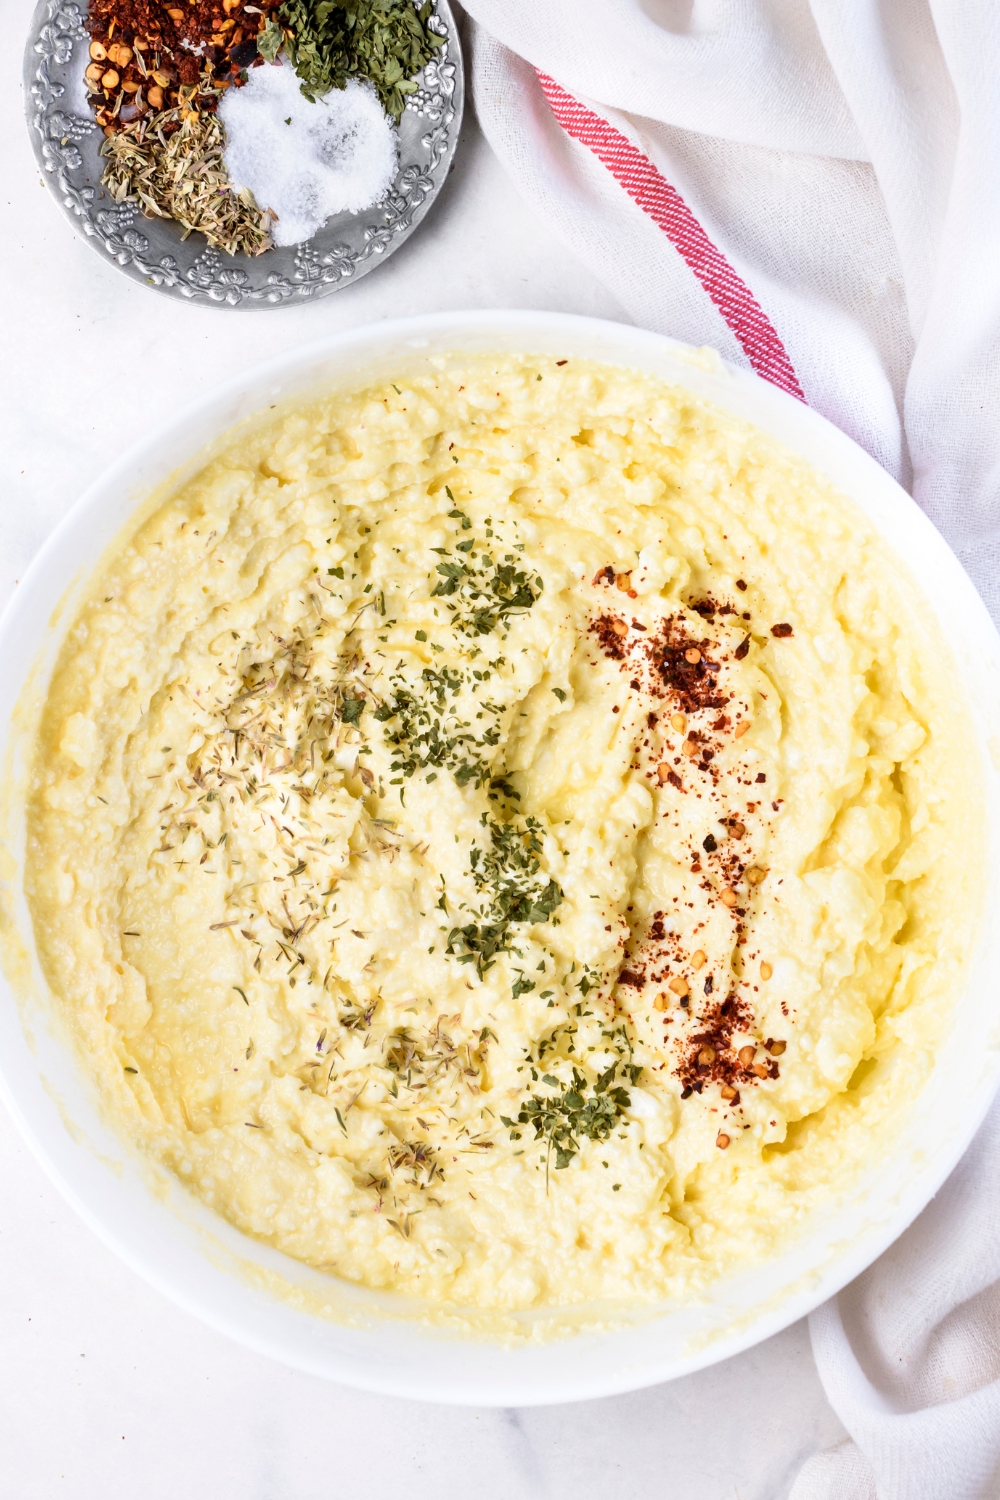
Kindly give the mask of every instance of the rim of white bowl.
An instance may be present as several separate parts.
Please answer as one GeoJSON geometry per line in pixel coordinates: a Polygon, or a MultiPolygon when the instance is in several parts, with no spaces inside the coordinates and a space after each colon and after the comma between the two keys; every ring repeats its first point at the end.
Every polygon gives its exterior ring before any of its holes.
{"type": "MultiPolygon", "coordinates": [[[[443,1335],[412,1320],[378,1321],[359,1330],[303,1313],[236,1274],[233,1236],[258,1263],[269,1255],[294,1275],[297,1266],[197,1208],[184,1232],[210,1268],[200,1288],[170,1264],[153,1235],[94,1205],[96,1174],[122,1170],[73,1134],[75,1127],[32,1059],[39,1038],[27,1036],[21,1006],[4,974],[0,983],[0,1095],[32,1152],[56,1187],[93,1232],[141,1277],[190,1314],[248,1347],[300,1370],[374,1392],[468,1406],[544,1405],[620,1394],[694,1372],[764,1341],[821,1304],[869,1266],[912,1222],[948,1176],[980,1126],[1000,1083],[1000,1028],[986,1035],[957,1120],[930,1146],[891,1205],[848,1244],[836,1245],[793,1286],[734,1320],[728,1331],[703,1331],[686,1353],[659,1351],[655,1335],[677,1312],[646,1316],[634,1327],[581,1333],[561,1342],[503,1348],[480,1339],[443,1335]],[[416,1354],[402,1370],[378,1352],[401,1338],[416,1354]],[[230,1239],[222,1252],[206,1243],[214,1228],[230,1239]],[[568,1359],[545,1358],[552,1351],[571,1351],[568,1359]],[[423,1356],[438,1368],[418,1372],[423,1356]],[[628,1349],[638,1331],[642,1348],[628,1349]]],[[[12,710],[37,665],[38,653],[22,650],[41,596],[51,617],[50,640],[58,639],[74,608],[48,578],[70,543],[93,527],[108,534],[79,573],[88,579],[107,544],[169,471],[157,467],[158,455],[172,443],[190,452],[172,471],[178,473],[247,413],[265,409],[266,397],[323,387],[322,360],[357,356],[359,384],[374,376],[372,349],[378,346],[382,363],[404,369],[425,351],[551,353],[569,343],[589,345],[571,356],[661,373],[741,416],[749,405],[759,413],[748,418],[824,471],[831,464],[842,476],[833,482],[861,505],[894,552],[912,569],[899,527],[928,550],[943,585],[952,589],[949,617],[933,607],[952,646],[959,635],[978,650],[977,668],[993,691],[982,696],[1000,702],[1000,641],[985,606],[954,555],[916,504],[875,461],[829,421],[759,377],[662,335],[605,320],[539,311],[476,310],[392,320],[317,340],[268,361],[189,404],[128,450],[87,489],[39,549],[0,622],[0,657],[14,668],[0,687],[0,739],[10,752],[12,710]]],[[[973,703],[983,756],[990,843],[989,887],[980,948],[1000,951],[1000,815],[1000,772],[991,775],[987,729],[1000,733],[1000,711],[973,703]]],[[[175,1222],[176,1203],[162,1207],[161,1223],[175,1222]]]]}

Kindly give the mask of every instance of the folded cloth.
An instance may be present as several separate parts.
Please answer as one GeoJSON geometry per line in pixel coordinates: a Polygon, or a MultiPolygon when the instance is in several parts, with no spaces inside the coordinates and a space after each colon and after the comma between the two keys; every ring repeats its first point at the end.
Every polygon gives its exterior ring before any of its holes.
{"type": "Polygon", "coordinates": [[[856,1441],[810,1460],[800,1474],[789,1500],[958,1500],[995,1499],[1000,1465],[1000,1198],[995,1189],[1000,1169],[1000,1111],[996,1107],[952,1176],[914,1225],[871,1269],[811,1317],[811,1338],[819,1372],[829,1398],[856,1441]],[[861,1466],[859,1448],[869,1461],[861,1466]]]}
{"type": "Polygon", "coordinates": [[[796,0],[465,0],[472,18],[473,93],[482,128],[524,195],[616,294],[635,322],[695,343],[711,343],[735,363],[753,363],[737,333],[668,231],[628,190],[606,161],[627,147],[678,199],[777,332],[806,399],[863,445],[911,491],[958,552],[992,609],[1000,617],[1000,444],[991,419],[1000,397],[1000,106],[1000,6],[986,0],[796,0]],[[587,116],[610,136],[603,157],[587,141],[587,116]]]}
{"type": "MultiPolygon", "coordinates": [[[[471,26],[473,95],[483,130],[524,196],[616,295],[636,323],[719,351],[807,400],[859,442],[908,488],[946,536],[1000,621],[1000,6],[993,0],[625,0],[464,0],[471,26]]],[[[811,1319],[816,1362],[831,1402],[854,1440],[807,1462],[793,1489],[794,1500],[971,1500],[1000,1493],[1000,1243],[992,1185],[1000,1159],[1000,1111],[995,1111],[956,1173],[913,1228],[866,1274],[811,1319]]]]}

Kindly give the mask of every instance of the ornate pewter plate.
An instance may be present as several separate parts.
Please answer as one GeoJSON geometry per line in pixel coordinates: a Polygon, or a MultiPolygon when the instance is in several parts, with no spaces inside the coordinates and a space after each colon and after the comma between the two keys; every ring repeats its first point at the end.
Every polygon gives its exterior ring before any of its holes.
{"type": "Polygon", "coordinates": [[[409,97],[399,125],[399,171],[387,199],[363,213],[335,215],[309,240],[297,246],[275,248],[257,257],[231,256],[212,248],[198,232],[185,239],[176,221],[145,218],[135,204],[116,205],[102,187],[101,132],[88,105],[83,75],[88,62],[85,1],[39,0],[29,32],[24,67],[27,120],[37,160],[66,215],[81,229],[95,249],[105,254],[128,276],[175,298],[222,307],[267,309],[324,296],[358,279],[386,259],[419,224],[445,181],[457,143],[463,110],[464,78],[460,41],[448,0],[435,0],[434,26],[448,40],[418,78],[419,90],[409,97]]]}

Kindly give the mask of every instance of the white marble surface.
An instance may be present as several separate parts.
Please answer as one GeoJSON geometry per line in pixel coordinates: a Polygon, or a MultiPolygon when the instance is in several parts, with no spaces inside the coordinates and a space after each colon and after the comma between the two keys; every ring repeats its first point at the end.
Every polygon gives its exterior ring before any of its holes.
{"type": "MultiPolygon", "coordinates": [[[[804,1324],[715,1369],[647,1392],[573,1407],[503,1412],[458,1410],[361,1394],[286,1370],[199,1325],[143,1284],[90,1235],[51,1188],[5,1117],[0,1118],[0,1492],[20,1500],[176,1500],[319,1500],[328,1496],[372,1500],[403,1490],[413,1500],[599,1500],[675,1496],[690,1500],[783,1500],[803,1457],[843,1435],[815,1376],[804,1324]]],[[[126,280],[73,233],[39,182],[20,113],[19,60],[10,48],[0,67],[0,201],[3,205],[0,466],[0,600],[7,598],[37,547],[90,479],[159,417],[259,358],[334,331],[404,313],[478,306],[541,307],[621,318],[616,303],[520,203],[470,121],[450,183],[425,226],[388,264],[361,283],[313,306],[255,314],[189,309],[126,280]]],[[[22,36],[30,6],[9,0],[4,9],[9,37],[22,36]]]]}

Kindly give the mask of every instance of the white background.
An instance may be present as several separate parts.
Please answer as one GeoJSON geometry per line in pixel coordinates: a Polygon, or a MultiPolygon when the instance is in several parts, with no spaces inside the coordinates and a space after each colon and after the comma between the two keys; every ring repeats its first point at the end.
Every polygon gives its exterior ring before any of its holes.
{"type": "MultiPolygon", "coordinates": [[[[288,1370],[205,1329],[140,1282],[75,1219],[0,1113],[0,1497],[4,1500],[230,1500],[373,1500],[404,1491],[409,1500],[653,1500],[783,1500],[804,1457],[844,1436],[815,1375],[804,1324],[715,1369],[647,1392],[579,1406],[520,1411],[468,1411],[360,1394],[288,1370]]],[[[47,533],[101,469],[169,412],[270,354],[367,322],[438,309],[529,306],[623,319],[618,304],[523,207],[468,117],[454,171],[425,224],[392,259],[361,282],[312,305],[263,312],[193,309],[129,281],[76,235],[39,179],[23,122],[19,50],[31,7],[6,0],[1,11],[7,43],[0,66],[0,298],[0,400],[0,600],[6,599],[47,533]]]]}

